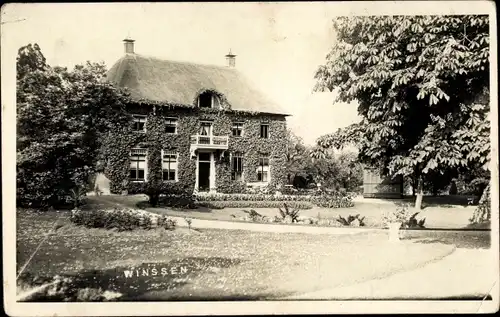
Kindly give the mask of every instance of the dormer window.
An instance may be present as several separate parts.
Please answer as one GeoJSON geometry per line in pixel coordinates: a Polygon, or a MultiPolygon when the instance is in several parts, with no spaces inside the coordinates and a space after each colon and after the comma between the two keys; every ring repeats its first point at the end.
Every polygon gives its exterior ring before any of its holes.
{"type": "Polygon", "coordinates": [[[199,95],[198,100],[198,107],[203,108],[213,108],[218,109],[220,106],[220,102],[218,96],[210,92],[204,92],[199,95]]]}

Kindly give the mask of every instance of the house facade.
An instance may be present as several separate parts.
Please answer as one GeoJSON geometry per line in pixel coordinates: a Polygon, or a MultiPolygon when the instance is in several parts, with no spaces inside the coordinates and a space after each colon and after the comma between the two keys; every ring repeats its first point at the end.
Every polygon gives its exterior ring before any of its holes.
{"type": "Polygon", "coordinates": [[[133,40],[125,39],[125,55],[110,68],[106,78],[118,87],[127,88],[130,93],[130,101],[126,106],[133,119],[130,125],[114,131],[104,150],[106,162],[104,172],[110,183],[111,193],[123,192],[138,193],[146,191],[149,184],[159,184],[167,189],[176,190],[234,193],[243,191],[249,187],[266,187],[272,190],[279,189],[286,181],[285,171],[286,133],[286,113],[250,84],[235,67],[235,55],[230,52],[226,57],[227,66],[214,66],[166,60],[135,54],[133,40]]]}

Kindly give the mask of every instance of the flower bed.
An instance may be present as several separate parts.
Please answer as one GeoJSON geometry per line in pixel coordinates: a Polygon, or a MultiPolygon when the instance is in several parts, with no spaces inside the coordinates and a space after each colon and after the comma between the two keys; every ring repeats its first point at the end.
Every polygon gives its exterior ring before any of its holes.
{"type": "Polygon", "coordinates": [[[163,215],[154,214],[143,210],[131,209],[123,209],[116,208],[112,209],[105,209],[83,210],[77,209],[73,210],[70,219],[74,224],[90,228],[116,229],[119,231],[124,231],[138,229],[151,229],[161,227],[170,230],[175,229],[176,224],[175,220],[169,218],[163,215]]]}
{"type": "Polygon", "coordinates": [[[263,208],[269,208],[282,206],[284,201],[292,207],[296,208],[309,209],[314,205],[326,208],[344,208],[354,206],[353,199],[355,195],[351,193],[342,194],[338,192],[332,193],[323,193],[319,192],[315,194],[303,195],[297,195],[255,194],[223,194],[219,193],[215,194],[197,194],[196,199],[201,202],[206,204],[208,202],[218,202],[213,206],[225,206],[220,208],[230,207],[263,208]],[[222,202],[229,202],[226,207],[222,202]],[[296,206],[292,206],[293,202],[296,206]]]}
{"type": "Polygon", "coordinates": [[[244,201],[217,201],[198,201],[197,205],[213,209],[234,208],[275,208],[282,207],[285,202],[288,205],[293,208],[306,209],[310,209],[314,206],[310,202],[304,201],[250,201],[252,200],[244,201]]]}

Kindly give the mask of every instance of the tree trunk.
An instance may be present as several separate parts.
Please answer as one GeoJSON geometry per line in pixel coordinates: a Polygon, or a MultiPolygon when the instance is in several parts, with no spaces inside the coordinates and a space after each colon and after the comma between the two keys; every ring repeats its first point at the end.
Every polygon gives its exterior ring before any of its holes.
{"type": "Polygon", "coordinates": [[[475,210],[471,219],[470,220],[471,223],[478,223],[487,222],[491,220],[491,211],[490,188],[490,183],[488,183],[487,187],[486,187],[481,196],[478,207],[475,210]]]}
{"type": "Polygon", "coordinates": [[[416,210],[420,210],[422,208],[423,194],[423,180],[421,176],[420,175],[418,179],[417,192],[415,204],[415,208],[416,210]]]}
{"type": "Polygon", "coordinates": [[[416,190],[417,182],[415,177],[412,177],[411,179],[412,195],[414,198],[416,195],[416,190]]]}

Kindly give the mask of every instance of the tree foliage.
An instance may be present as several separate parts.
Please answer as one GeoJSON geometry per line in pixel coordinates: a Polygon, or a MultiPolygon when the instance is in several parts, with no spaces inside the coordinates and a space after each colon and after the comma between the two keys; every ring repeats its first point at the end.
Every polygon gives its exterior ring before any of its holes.
{"type": "Polygon", "coordinates": [[[129,120],[124,110],[125,93],[102,80],[106,72],[105,65],[88,62],[84,65],[78,65],[71,71],[61,67],[51,67],[45,64],[45,58],[37,44],[20,48],[17,63],[18,74],[17,87],[17,195],[19,204],[33,206],[53,206],[65,199],[73,188],[85,185],[88,178],[93,172],[102,135],[119,124],[123,124],[129,120]]]}
{"type": "Polygon", "coordinates": [[[340,147],[348,143],[355,143],[360,151],[360,159],[366,163],[383,167],[392,175],[398,174],[415,176],[437,174],[486,166],[490,156],[489,127],[489,22],[487,16],[368,16],[340,17],[333,22],[337,35],[337,41],[328,55],[326,64],[319,67],[315,77],[317,81],[316,90],[337,90],[338,101],[349,102],[356,99],[362,121],[317,140],[321,148],[340,147]]]}
{"type": "Polygon", "coordinates": [[[302,177],[305,181],[308,175],[311,172],[312,160],[309,154],[309,151],[306,145],[304,144],[302,139],[295,134],[289,129],[287,129],[286,136],[287,143],[286,158],[286,171],[288,183],[291,185],[296,177],[302,177]]]}
{"type": "Polygon", "coordinates": [[[46,59],[42,53],[40,48],[37,43],[33,44],[29,44],[20,48],[18,52],[16,67],[17,74],[16,78],[19,79],[24,77],[28,73],[37,70],[44,71],[48,66],[46,63],[46,59]]]}
{"type": "Polygon", "coordinates": [[[362,184],[362,167],[355,153],[345,151],[336,156],[333,151],[324,149],[316,149],[304,144],[302,139],[294,134],[291,130],[287,130],[287,136],[286,171],[290,182],[297,188],[305,188],[312,183],[320,183],[323,187],[337,190],[341,188],[352,191],[362,184]],[[321,156],[314,156],[319,151],[323,151],[321,156]]]}

